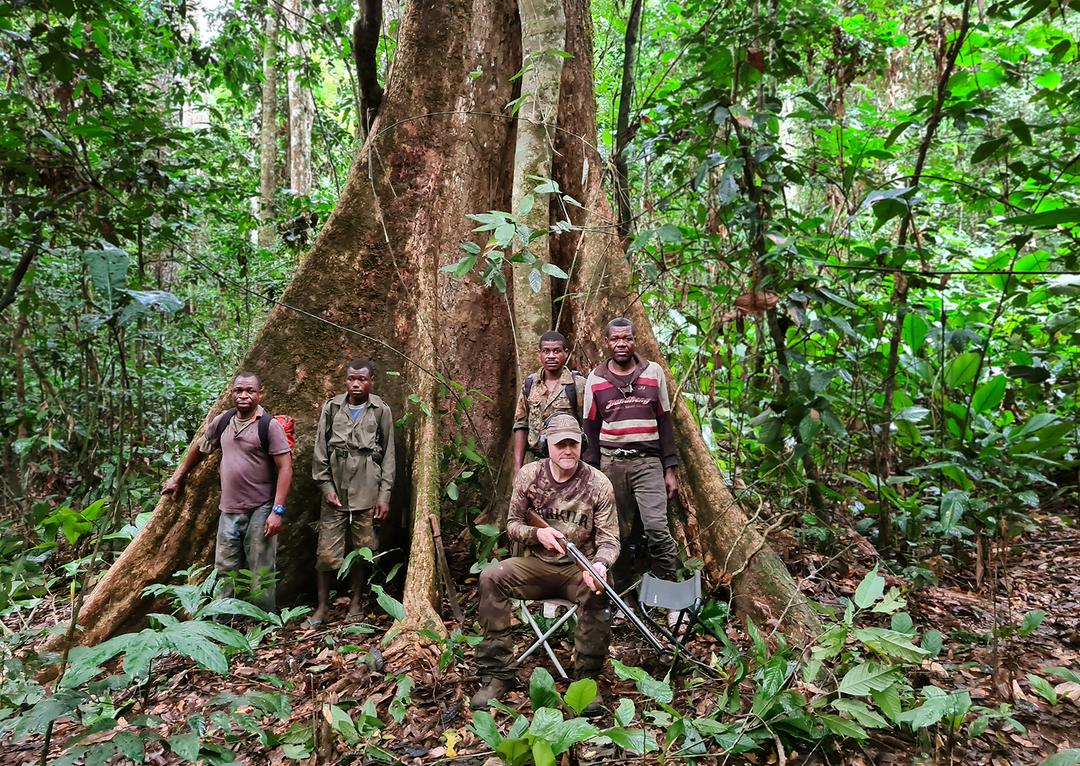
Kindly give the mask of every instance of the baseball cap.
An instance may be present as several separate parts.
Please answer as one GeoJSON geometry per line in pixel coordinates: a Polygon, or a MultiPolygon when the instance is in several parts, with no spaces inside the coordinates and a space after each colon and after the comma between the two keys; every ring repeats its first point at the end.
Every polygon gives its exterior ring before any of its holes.
{"type": "Polygon", "coordinates": [[[580,426],[577,420],[569,414],[561,413],[553,416],[549,419],[544,430],[548,443],[554,444],[567,439],[571,439],[580,443],[582,435],[580,426]]]}

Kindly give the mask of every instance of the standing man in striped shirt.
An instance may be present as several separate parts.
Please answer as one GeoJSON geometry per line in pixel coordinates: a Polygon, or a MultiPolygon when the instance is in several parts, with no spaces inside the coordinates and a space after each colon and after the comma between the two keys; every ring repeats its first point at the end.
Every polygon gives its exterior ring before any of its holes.
{"type": "MultiPolygon", "coordinates": [[[[640,358],[635,352],[633,323],[623,317],[610,321],[604,333],[611,357],[595,368],[587,379],[583,405],[584,429],[588,438],[584,461],[600,468],[613,484],[624,552],[639,513],[652,563],[652,574],[667,580],[676,580],[677,548],[668,526],[667,503],[678,492],[678,461],[670,403],[664,372],[658,363],[640,358]]],[[[617,563],[613,575],[617,588],[625,588],[629,583],[631,563],[624,554],[617,563]]]]}

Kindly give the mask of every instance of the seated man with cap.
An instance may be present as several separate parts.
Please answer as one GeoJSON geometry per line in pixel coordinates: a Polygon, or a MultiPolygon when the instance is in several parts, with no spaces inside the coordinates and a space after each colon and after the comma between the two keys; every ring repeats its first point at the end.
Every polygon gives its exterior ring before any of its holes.
{"type": "MultiPolygon", "coordinates": [[[[578,604],[574,657],[575,677],[593,677],[603,670],[611,637],[611,605],[603,590],[587,571],[581,571],[564,551],[563,540],[573,543],[590,561],[601,578],[620,555],[619,528],[611,482],[598,470],[581,461],[582,431],[575,417],[561,412],[549,418],[542,431],[547,443],[548,457],[523,466],[514,481],[507,522],[507,538],[523,547],[523,555],[491,563],[481,574],[479,585],[479,620],[485,636],[476,653],[479,674],[486,684],[471,699],[472,708],[483,708],[514,686],[513,647],[509,633],[512,599],[563,598],[578,604]],[[527,523],[531,513],[540,516],[548,526],[544,529],[527,523]]],[[[600,713],[600,697],[585,711],[587,715],[600,713]]]]}

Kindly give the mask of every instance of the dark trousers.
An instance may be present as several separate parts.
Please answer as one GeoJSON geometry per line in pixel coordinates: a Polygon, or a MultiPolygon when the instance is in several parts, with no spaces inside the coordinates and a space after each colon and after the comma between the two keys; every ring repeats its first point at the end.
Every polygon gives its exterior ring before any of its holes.
{"type": "Polygon", "coordinates": [[[619,521],[623,552],[612,571],[613,580],[617,590],[623,590],[631,584],[633,562],[626,552],[638,516],[644,531],[654,576],[675,581],[678,562],[676,545],[668,525],[667,498],[663,467],[660,458],[650,456],[618,457],[602,455],[601,469],[613,486],[619,521]]]}
{"type": "Polygon", "coordinates": [[[534,556],[526,556],[491,562],[480,575],[478,616],[485,638],[477,648],[476,657],[480,675],[501,678],[514,677],[513,644],[509,632],[511,621],[511,599],[539,600],[547,598],[562,598],[577,603],[574,662],[575,676],[590,676],[600,672],[607,657],[611,636],[611,617],[610,604],[606,595],[594,593],[585,587],[580,571],[574,563],[558,564],[546,562],[534,556]]]}

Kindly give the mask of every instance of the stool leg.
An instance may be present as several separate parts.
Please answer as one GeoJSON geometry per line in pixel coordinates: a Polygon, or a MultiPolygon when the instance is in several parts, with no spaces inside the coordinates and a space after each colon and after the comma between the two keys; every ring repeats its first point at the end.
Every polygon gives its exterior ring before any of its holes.
{"type": "Polygon", "coordinates": [[[553,625],[516,659],[514,664],[519,664],[542,645],[547,645],[547,640],[566,622],[574,615],[577,609],[576,603],[568,609],[553,625]]]}
{"type": "Polygon", "coordinates": [[[546,637],[537,624],[528,609],[523,606],[522,609],[529,623],[537,637],[541,640],[546,651],[562,679],[566,680],[568,677],[563,667],[559,661],[553,650],[547,642],[546,637]]]}

